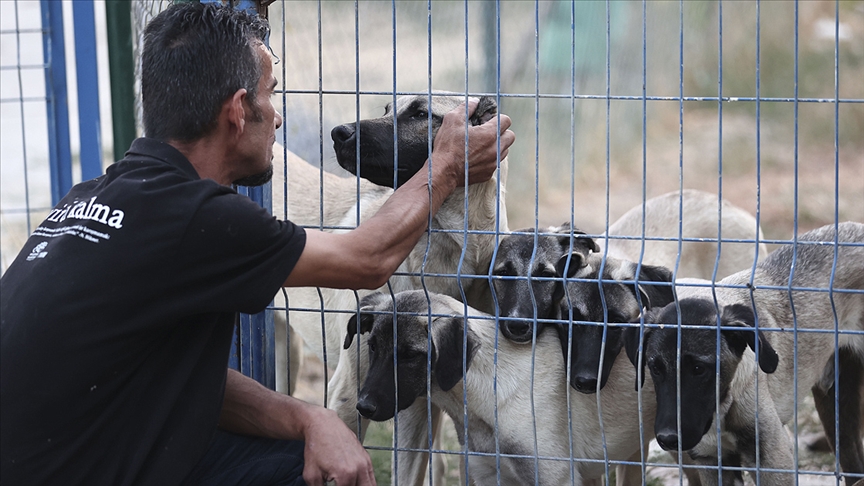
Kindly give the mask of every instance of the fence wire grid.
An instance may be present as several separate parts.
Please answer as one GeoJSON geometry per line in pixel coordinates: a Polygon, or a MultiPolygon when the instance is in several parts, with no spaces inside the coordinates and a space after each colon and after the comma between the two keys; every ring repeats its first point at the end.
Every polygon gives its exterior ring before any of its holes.
{"type": "MultiPolygon", "coordinates": [[[[830,340],[830,351],[858,349],[852,363],[860,373],[864,326],[842,330],[835,303],[847,298],[861,304],[864,290],[834,287],[840,252],[861,250],[864,241],[825,240],[834,253],[826,286],[794,282],[791,272],[779,286],[757,280],[757,263],[780,249],[803,253],[805,232],[847,221],[864,222],[864,27],[864,2],[674,1],[425,1],[281,1],[269,4],[270,46],[280,61],[275,70],[281,89],[274,100],[285,121],[278,134],[272,213],[323,231],[346,231],[370,215],[369,184],[338,166],[331,138],[332,127],[384,115],[384,107],[405,95],[433,101],[441,90],[460,96],[489,96],[512,121],[517,140],[487,195],[494,215],[480,228],[467,216],[480,191],[468,186],[455,191],[455,225],[431,219],[413,267],[403,266],[381,291],[390,295],[417,288],[429,304],[442,292],[457,300],[445,313],[441,307],[358,312],[366,292],[335,292],[325,289],[286,289],[274,302],[277,389],[335,409],[342,398],[354,404],[364,380],[357,336],[352,350],[341,350],[350,318],[391,316],[399,324],[392,336],[393,366],[398,369],[402,326],[419,319],[430,331],[452,315],[463,316],[459,343],[467,350],[470,339],[486,339],[475,355],[461,354],[462,383],[481,383],[492,395],[472,395],[474,388],[459,386],[458,412],[437,415],[435,374],[432,330],[427,337],[422,415],[368,425],[351,409],[340,415],[364,437],[380,483],[481,484],[579,484],[596,480],[634,484],[687,484],[700,469],[716,480],[732,476],[747,484],[773,484],[763,451],[752,467],[724,455],[722,468],[691,463],[685,451],[676,459],[657,446],[653,426],[642,418],[654,399],[650,384],[637,393],[631,376],[624,387],[582,394],[567,383],[568,373],[553,326],[560,324],[569,346],[576,340],[574,323],[599,328],[602,356],[618,328],[657,329],[643,319],[621,326],[620,296],[608,284],[618,282],[644,306],[640,270],[662,259],[675,277],[702,276],[706,282],[680,281],[678,289],[706,287],[715,293],[743,289],[782,292],[792,304],[792,319],[783,325],[797,340],[811,335],[830,340]],[[599,244],[600,270],[630,268],[631,277],[563,277],[559,269],[543,267],[545,242],[558,239],[563,224],[583,230],[599,244]],[[566,290],[562,314],[544,315],[539,311],[555,282],[595,288],[595,300],[581,304],[566,290]],[[506,240],[521,237],[529,241],[528,276],[495,268],[506,240]],[[832,327],[815,332],[797,321],[808,305],[807,295],[830,299],[832,327]],[[533,310],[527,318],[509,315],[501,292],[487,287],[499,283],[526,284],[519,300],[533,310]],[[694,189],[708,194],[707,206],[693,213],[686,197],[674,195],[656,213],[648,210],[659,195],[694,189]],[[527,342],[519,345],[488,329],[525,321],[532,325],[527,342]],[[635,419],[636,451],[622,457],[619,431],[635,419]],[[491,447],[469,441],[486,437],[476,416],[491,416],[491,447]],[[477,362],[484,353],[490,353],[491,375],[479,375],[477,362]],[[578,316],[588,303],[599,309],[600,319],[578,316]],[[616,405],[632,398],[632,413],[615,415],[616,405]],[[520,411],[502,399],[516,387],[520,411]],[[688,233],[689,224],[707,219],[702,233],[688,233]],[[746,276],[732,284],[719,281],[738,270],[746,276]],[[441,241],[460,249],[441,258],[441,241]],[[550,453],[549,444],[562,441],[565,453],[550,453]],[[635,268],[616,266],[615,258],[633,261],[635,268]],[[527,366],[514,371],[509,362],[519,359],[527,366]],[[732,227],[738,210],[746,225],[732,227]],[[421,441],[404,439],[420,430],[421,441]],[[549,471],[564,471],[550,481],[549,471]]],[[[28,2],[0,2],[2,143],[0,208],[3,270],[10,264],[32,227],[51,210],[46,146],[32,134],[46,130],[44,64],[33,63],[24,46],[41,46],[38,13],[28,2]]],[[[792,439],[793,463],[783,484],[843,484],[841,457],[819,447],[823,430],[808,387],[788,389],[795,411],[782,432],[792,439]]],[[[132,11],[136,32],[169,1],[135,0],[132,11]]],[[[620,350],[608,379],[636,371],[620,350]]],[[[687,411],[679,373],[675,411],[687,411]]],[[[562,254],[575,250],[581,240],[567,237],[562,254]]],[[[682,363],[682,332],[678,331],[675,363],[682,363]]],[[[759,326],[770,341],[782,332],[759,326]]],[[[835,411],[843,408],[839,393],[831,394],[835,411]]],[[[719,394],[720,361],[712,370],[719,394]]],[[[828,364],[840,367],[840,353],[834,353],[828,364]]],[[[718,338],[713,356],[725,356],[718,338]]],[[[768,431],[755,426],[756,443],[768,431]]],[[[693,329],[679,319],[672,329],[693,329]]],[[[863,476],[852,474],[844,484],[854,484],[863,476]]],[[[721,333],[721,326],[695,326],[721,333]]],[[[839,417],[829,427],[841,433],[839,417]]]]}
{"type": "MultiPolygon", "coordinates": [[[[651,242],[686,245],[721,238],[724,252],[768,252],[795,243],[795,236],[821,226],[864,217],[864,159],[861,155],[862,91],[853,80],[861,70],[846,63],[856,58],[853,38],[861,27],[862,7],[841,3],[710,2],[358,2],[351,4],[295,3],[271,5],[272,45],[282,61],[283,145],[320,170],[319,210],[307,223],[309,227],[341,232],[357,224],[356,214],[337,224],[327,223],[337,204],[328,200],[329,174],[347,174],[336,163],[329,132],[336,125],[382,116],[385,105],[405,95],[430,99],[433,91],[492,96],[511,119],[518,141],[510,150],[506,183],[502,181],[496,202],[507,208],[488,228],[477,229],[465,218],[454,228],[431,227],[423,259],[433,258],[435,233],[456,234],[465,240],[491,233],[495,257],[499,242],[519,229],[536,239],[529,266],[539,262],[538,244],[549,227],[568,223],[600,238],[626,211],[669,191],[696,189],[713,194],[714,234],[704,238],[689,237],[677,223],[672,234],[660,235],[639,225],[621,239],[637,244],[633,261],[649,263],[651,242]],[[723,229],[720,200],[745,209],[756,221],[748,238],[723,229]]],[[[531,472],[528,482],[544,484],[541,464],[571,459],[543,454],[543,423],[555,420],[533,392],[528,401],[533,432],[522,438],[527,454],[502,453],[501,441],[486,451],[460,443],[457,437],[474,434],[468,414],[472,407],[466,393],[460,434],[443,426],[444,445],[430,434],[420,444],[399,442],[400,416],[379,431],[372,424],[365,438],[381,482],[411,479],[418,451],[431,451],[425,478],[437,484],[466,484],[467,479],[508,484],[507,462],[520,459],[531,472]],[[471,462],[491,458],[497,469],[492,473],[471,462]]],[[[334,362],[358,357],[338,350],[349,317],[356,314],[364,293],[338,297],[323,289],[319,292],[287,292],[287,301],[275,305],[290,324],[338,336],[319,336],[307,347],[295,394],[332,407],[344,393],[356,396],[362,384],[362,371],[350,391],[343,390],[334,362]]],[[[831,453],[813,453],[808,445],[821,433],[808,390],[796,390],[801,408],[786,428],[795,438],[795,484],[836,484],[840,464],[831,453]]],[[[419,287],[432,294],[447,277],[458,282],[453,298],[472,304],[468,288],[477,280],[494,280],[492,267],[470,274],[464,249],[448,274],[402,267],[384,293],[419,287]]],[[[699,467],[672,460],[653,441],[646,455],[635,457],[635,483],[674,484],[699,467]]],[[[599,415],[603,446],[598,459],[573,453],[566,482],[576,482],[583,466],[594,464],[609,482],[630,458],[612,457],[604,428],[621,417],[599,415]]],[[[291,163],[283,169],[282,193],[274,189],[274,215],[292,215],[291,163]]],[[[530,370],[526,390],[542,389],[546,369],[530,370]]],[[[722,279],[713,265],[721,252],[714,247],[707,251],[714,283],[722,279]]],[[[494,307],[488,327],[513,320],[494,307]]],[[[762,484],[764,466],[756,465],[754,478],[745,473],[744,480],[762,484]]],[[[688,263],[680,250],[672,262],[676,270],[688,263]]],[[[533,324],[556,323],[534,311],[533,324]]],[[[538,338],[535,332],[529,352],[535,364],[538,338]]],[[[857,333],[831,330],[838,341],[857,333]]],[[[359,182],[348,186],[355,198],[363,190],[359,182]]],[[[504,406],[493,398],[496,421],[504,406]]],[[[613,314],[600,291],[605,317],[613,314]]],[[[426,382],[434,380],[430,354],[426,382]]],[[[500,389],[498,368],[490,386],[500,389]]],[[[429,312],[429,329],[440,315],[429,312]]],[[[432,412],[424,430],[434,429],[432,412]]],[[[397,312],[396,322],[411,318],[397,312]]],[[[497,438],[517,432],[500,430],[497,438]]],[[[599,393],[596,405],[608,404],[599,393]]],[[[404,418],[402,428],[416,425],[404,418]]],[[[431,384],[425,400],[432,402],[431,384]]],[[[677,203],[669,211],[684,211],[677,203]]]]}

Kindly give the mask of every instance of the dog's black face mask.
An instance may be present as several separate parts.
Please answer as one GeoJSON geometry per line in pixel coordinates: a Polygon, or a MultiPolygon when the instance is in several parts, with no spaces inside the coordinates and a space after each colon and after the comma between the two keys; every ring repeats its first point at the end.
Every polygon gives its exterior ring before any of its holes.
{"type": "MultiPolygon", "coordinates": [[[[677,450],[679,446],[685,451],[694,448],[711,428],[716,412],[717,313],[713,301],[692,298],[679,301],[682,325],[705,326],[709,329],[680,329],[680,392],[681,426],[679,435],[678,426],[677,350],[679,345],[678,312],[674,303],[662,308],[646,312],[645,323],[666,324],[665,328],[645,328],[643,360],[642,359],[643,379],[646,365],[654,383],[657,401],[655,433],[658,443],[664,450],[677,450]]],[[[732,379],[746,347],[754,348],[759,343],[759,366],[765,373],[773,373],[779,358],[761,331],[757,332],[753,329],[754,315],[750,308],[739,304],[722,307],[720,323],[723,327],[735,327],[742,330],[721,330],[719,387],[721,404],[725,400],[732,379]]],[[[629,328],[625,337],[627,353],[634,365],[638,360],[638,328],[629,328]]]]}
{"type": "MultiPolygon", "coordinates": [[[[560,227],[544,229],[539,232],[554,231],[554,234],[538,234],[535,245],[534,228],[528,228],[516,232],[525,234],[508,235],[500,240],[492,273],[497,277],[493,282],[496,302],[501,316],[500,329],[506,339],[519,343],[530,342],[534,334],[535,310],[537,320],[549,320],[558,318],[559,304],[564,295],[563,284],[557,265],[572,248],[573,254],[565,260],[570,262],[567,269],[579,269],[590,251],[600,251],[595,242],[580,230],[566,225],[560,227]]],[[[538,334],[542,329],[537,329],[538,334]]]]}
{"type": "MultiPolygon", "coordinates": [[[[444,98],[433,94],[431,108],[428,95],[399,98],[394,118],[393,103],[387,105],[384,116],[337,126],[331,132],[338,164],[345,169],[378,185],[397,188],[405,183],[422,168],[430,154],[429,141],[434,139],[446,113],[459,104],[452,97],[444,98]],[[394,122],[396,126],[394,144],[394,122]],[[359,170],[358,165],[358,148],[359,152],[359,170]]],[[[469,122],[473,125],[478,125],[492,118],[498,111],[493,98],[483,97],[469,122]]]]}
{"type": "MultiPolygon", "coordinates": [[[[638,317],[642,308],[661,307],[671,302],[673,298],[671,286],[652,284],[670,282],[672,275],[665,267],[642,265],[638,280],[639,285],[614,282],[615,278],[635,280],[635,263],[621,261],[621,269],[612,271],[619,263],[607,258],[602,286],[597,281],[576,281],[567,283],[567,297],[561,301],[561,321],[569,321],[573,325],[557,325],[565,360],[569,357],[570,369],[569,383],[576,390],[582,393],[591,394],[605,387],[616,359],[623,346],[623,327],[614,324],[627,323],[638,317]],[[632,266],[634,275],[623,277],[622,270],[632,266]]],[[[576,274],[581,279],[597,279],[599,272],[595,261],[589,274],[576,274]]]]}
{"type": "MultiPolygon", "coordinates": [[[[458,316],[437,316],[432,319],[432,348],[427,349],[429,320],[423,313],[429,308],[422,293],[398,293],[396,304],[400,312],[396,317],[397,336],[394,344],[394,320],[392,304],[380,298],[383,294],[369,294],[362,300],[359,324],[355,315],[349,320],[344,348],[349,348],[356,332],[369,333],[369,370],[358,396],[357,410],[362,416],[375,421],[385,421],[393,418],[396,413],[410,407],[417,398],[425,395],[427,388],[427,367],[431,362],[431,374],[434,381],[441,390],[447,391],[454,387],[463,377],[462,361],[463,351],[463,319],[458,316]],[[397,364],[394,376],[394,345],[397,364]]],[[[466,360],[468,367],[478,346],[469,331],[466,360]]]]}

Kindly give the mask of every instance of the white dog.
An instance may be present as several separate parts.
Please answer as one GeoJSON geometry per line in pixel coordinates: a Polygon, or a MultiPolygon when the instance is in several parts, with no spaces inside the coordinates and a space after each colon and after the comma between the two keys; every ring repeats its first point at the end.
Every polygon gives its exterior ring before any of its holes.
{"type": "MultiPolygon", "coordinates": [[[[508,231],[503,192],[507,163],[502,159],[498,173],[489,181],[458,190],[448,197],[431,221],[431,230],[417,244],[382,291],[398,291],[422,288],[460,298],[464,295],[471,305],[485,309],[491,307],[491,295],[486,278],[474,278],[488,273],[494,248],[495,231],[508,231]]],[[[362,134],[358,143],[354,122],[334,128],[332,135],[338,160],[344,168],[380,183],[393,182],[394,170],[398,175],[397,184],[401,184],[420,169],[427,160],[430,113],[434,137],[444,115],[463,101],[463,97],[433,95],[430,104],[428,95],[400,97],[381,118],[360,121],[356,124],[362,134]],[[398,120],[398,159],[394,150],[393,112],[398,120]],[[360,167],[356,166],[358,146],[360,167]]],[[[328,365],[337,367],[329,384],[328,406],[336,410],[340,417],[362,437],[368,420],[358,420],[356,409],[358,378],[366,375],[366,345],[340,349],[345,337],[345,322],[358,308],[358,299],[370,292],[311,288],[287,288],[288,323],[328,365]]],[[[321,171],[288,157],[288,219],[332,231],[347,231],[376,212],[394,190],[367,181],[324,174],[324,206],[318,206],[321,171]]],[[[419,402],[416,409],[408,412],[397,438],[400,448],[426,448],[427,438],[425,403],[419,402]]],[[[400,453],[399,483],[421,479],[426,463],[424,454],[400,453]]],[[[470,122],[478,125],[494,116],[497,107],[490,98],[482,98],[470,122]]],[[[284,182],[274,182],[274,206],[278,208],[284,182]]],[[[433,409],[432,414],[436,417],[441,413],[433,409]]]]}
{"type": "Polygon", "coordinates": [[[463,304],[449,297],[417,291],[395,294],[396,322],[394,326],[394,302],[389,295],[380,293],[367,296],[362,300],[359,318],[353,317],[347,327],[349,341],[358,327],[360,333],[369,333],[370,367],[357,407],[361,414],[373,420],[387,420],[418,401],[423,403],[428,389],[431,402],[442,409],[453,419],[460,442],[467,451],[468,474],[477,486],[536,484],[549,485],[598,483],[606,471],[606,461],[627,459],[640,450],[640,442],[650,440],[654,399],[649,389],[643,392],[641,416],[637,393],[633,386],[635,370],[623,364],[598,397],[578,393],[567,385],[558,338],[549,332],[538,336],[534,347],[512,343],[499,334],[493,317],[471,309],[466,312],[463,304]],[[647,437],[640,438],[640,422],[644,425],[647,437]],[[394,371],[394,345],[399,367],[394,371]]]}

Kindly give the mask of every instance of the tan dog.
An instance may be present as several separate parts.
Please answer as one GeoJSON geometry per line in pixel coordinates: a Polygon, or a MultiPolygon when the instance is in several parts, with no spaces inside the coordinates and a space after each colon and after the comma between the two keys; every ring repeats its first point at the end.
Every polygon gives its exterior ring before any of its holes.
{"type": "Polygon", "coordinates": [[[605,235],[595,239],[602,252],[604,247],[608,247],[608,255],[636,262],[640,261],[644,264],[664,266],[673,271],[676,278],[698,278],[719,280],[736,272],[752,267],[757,258],[761,259],[769,254],[766,246],[761,242],[763,238],[762,231],[752,214],[724,200],[719,204],[718,195],[686,188],[682,192],[675,191],[648,199],[644,205],[636,205],[613,223],[605,235]],[[643,214],[645,221],[645,231],[644,254],[642,250],[642,226],[643,214]],[[679,218],[681,222],[681,253],[678,257],[679,218]],[[714,272],[716,260],[716,277],[714,272]]]}
{"type": "MultiPolygon", "coordinates": [[[[626,353],[642,375],[650,370],[657,399],[656,438],[664,450],[684,450],[697,464],[717,466],[718,443],[722,449],[724,463],[739,461],[744,466],[789,471],[785,472],[753,471],[754,480],[761,476],[762,485],[785,485],[794,481],[793,443],[783,426],[792,420],[797,403],[791,390],[798,390],[797,399],[803,398],[822,377],[825,365],[837,345],[842,352],[851,351],[860,356],[864,348],[864,250],[864,224],[851,222],[823,227],[797,237],[797,246],[785,245],[770,255],[754,269],[743,270],[716,283],[693,281],[676,285],[678,302],[646,312],[644,336],[636,326],[625,330],[626,353]],[[679,328],[677,324],[696,325],[701,328],[679,328]],[[676,406],[680,398],[680,415],[676,406]]],[[[699,469],[703,485],[717,484],[717,470],[699,469]]],[[[860,442],[859,427],[845,428],[841,425],[841,434],[848,433],[860,442]]],[[[724,484],[734,479],[735,473],[724,473],[724,484]]]]}
{"type": "Polygon", "coordinates": [[[605,460],[624,460],[638,451],[643,440],[640,436],[640,422],[646,424],[646,433],[650,435],[654,401],[650,391],[644,393],[641,420],[637,393],[632,384],[636,374],[622,355],[620,370],[598,397],[581,394],[568,387],[557,337],[550,333],[539,335],[534,346],[515,344],[500,335],[493,317],[471,309],[451,297],[409,290],[395,295],[396,320],[390,295],[378,293],[363,298],[359,315],[348,324],[348,340],[352,340],[357,329],[361,335],[369,334],[371,367],[359,395],[358,411],[373,420],[387,420],[416,402],[426,402],[427,385],[431,402],[444,410],[455,422],[460,443],[468,452],[468,471],[473,485],[529,485],[598,484],[606,471],[605,460]],[[394,344],[398,358],[398,373],[394,373],[394,344]]]}
{"type": "MultiPolygon", "coordinates": [[[[422,288],[460,298],[463,294],[472,306],[489,309],[492,302],[487,280],[483,278],[453,278],[456,274],[484,276],[488,273],[494,247],[494,231],[508,231],[503,192],[506,175],[506,160],[502,160],[498,174],[489,181],[458,189],[447,198],[431,222],[432,231],[421,239],[382,291],[398,291],[422,288]]],[[[332,133],[338,161],[347,169],[383,183],[394,173],[394,113],[398,123],[398,183],[402,183],[422,167],[428,156],[429,121],[431,117],[433,137],[444,115],[464,101],[464,97],[435,95],[431,99],[426,95],[400,97],[383,117],[335,127],[332,133]],[[357,145],[360,149],[360,169],[355,166],[357,145]],[[358,144],[354,131],[358,124],[361,136],[358,144]]],[[[342,350],[347,319],[357,311],[358,299],[371,292],[307,288],[288,289],[288,323],[330,367],[337,367],[329,384],[328,406],[336,410],[340,417],[362,437],[368,421],[359,417],[356,410],[357,376],[365,377],[368,361],[366,343],[342,350]]],[[[393,191],[361,179],[358,199],[358,180],[353,177],[345,179],[325,173],[323,215],[317,204],[321,175],[318,169],[299,168],[299,178],[294,179],[295,160],[289,156],[288,220],[308,222],[319,228],[322,220],[326,231],[342,231],[352,228],[377,211],[393,191]]],[[[426,404],[420,400],[414,408],[400,415],[398,448],[427,448],[426,404]]],[[[423,454],[401,452],[399,456],[399,484],[411,484],[423,478],[427,460],[423,454]]],[[[483,98],[471,121],[477,125],[492,117],[497,111],[493,100],[483,98]]],[[[274,207],[279,208],[282,200],[278,185],[274,183],[274,207]]],[[[440,411],[434,409],[433,428],[437,428],[440,411]]]]}

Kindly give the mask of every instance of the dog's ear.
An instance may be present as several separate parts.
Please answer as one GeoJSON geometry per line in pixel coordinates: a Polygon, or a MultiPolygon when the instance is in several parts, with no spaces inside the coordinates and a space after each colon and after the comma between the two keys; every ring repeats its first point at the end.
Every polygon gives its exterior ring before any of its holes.
{"type": "MultiPolygon", "coordinates": [[[[588,265],[587,260],[587,250],[583,248],[584,252],[580,251],[575,251],[571,253],[566,253],[560,258],[556,264],[556,273],[558,277],[563,277],[572,278],[580,270],[588,265]]],[[[556,282],[555,288],[553,289],[552,296],[553,301],[557,302],[564,298],[565,286],[563,282],[556,282]]]]}
{"type": "Polygon", "coordinates": [[[586,255],[592,251],[596,253],[601,250],[593,238],[588,237],[586,233],[579,228],[571,227],[570,222],[565,222],[554,230],[559,234],[558,242],[564,252],[570,251],[570,237],[573,236],[573,252],[578,251],[586,255]]]}
{"type": "MultiPolygon", "coordinates": [[[[640,346],[640,328],[635,326],[629,326],[623,332],[622,341],[628,358],[637,370],[636,385],[637,392],[644,383],[646,374],[645,372],[647,345],[651,336],[656,329],[652,327],[646,326],[642,329],[642,346],[640,346]],[[639,352],[642,348],[642,355],[640,361],[639,352]],[[641,382],[639,379],[639,372],[641,372],[641,382]]],[[[657,307],[652,310],[648,310],[643,314],[642,319],[646,324],[655,324],[661,321],[659,317],[665,307],[657,307]]],[[[635,319],[630,323],[635,324],[639,323],[639,319],[635,319]]]]}
{"type": "Polygon", "coordinates": [[[466,357],[466,373],[470,367],[471,361],[479,346],[475,337],[469,327],[467,339],[467,350],[463,346],[463,318],[456,316],[437,318],[432,322],[433,358],[433,367],[439,387],[444,391],[452,389],[463,377],[462,363],[463,351],[466,357]]]}
{"type": "Polygon", "coordinates": [[[745,347],[749,346],[752,350],[756,351],[756,340],[758,335],[759,357],[759,367],[766,373],[773,373],[777,368],[779,361],[778,355],[762,331],[755,332],[755,316],[751,307],[739,303],[723,307],[721,319],[722,326],[738,326],[746,329],[739,330],[723,330],[722,333],[729,347],[740,357],[743,353],[745,347]]]}
{"type": "MultiPolygon", "coordinates": [[[[359,303],[360,327],[359,325],[360,333],[366,333],[371,331],[374,323],[374,315],[370,313],[375,310],[380,311],[392,310],[393,303],[393,299],[392,295],[382,292],[374,292],[363,297],[359,303]],[[385,303],[390,305],[385,307],[385,303]]],[[[357,333],[357,315],[355,314],[348,321],[346,336],[343,345],[344,349],[348,349],[357,333]]]]}
{"type": "MultiPolygon", "coordinates": [[[[661,308],[666,306],[674,300],[672,285],[659,285],[649,284],[645,285],[639,284],[638,287],[642,302],[642,307],[650,309],[656,307],[661,308]]],[[[663,266],[646,265],[642,264],[638,281],[657,282],[672,282],[672,272],[663,266]]]]}
{"type": "MultiPolygon", "coordinates": [[[[645,360],[644,351],[640,361],[639,357],[640,343],[640,327],[628,327],[623,331],[622,340],[628,358],[633,365],[637,372],[635,387],[637,392],[645,382],[645,360]],[[641,382],[638,374],[641,368],[641,382]]],[[[651,329],[645,326],[643,334],[643,343],[647,343],[651,329]]],[[[648,322],[647,315],[645,321],[648,322]]]]}
{"type": "Polygon", "coordinates": [[[581,269],[587,266],[587,252],[585,253],[579,251],[575,251],[572,253],[567,253],[560,258],[556,264],[556,272],[558,276],[571,278],[581,269]]]}
{"type": "Polygon", "coordinates": [[[470,118],[469,121],[472,126],[480,125],[492,119],[497,113],[497,105],[493,97],[485,96],[480,97],[478,105],[473,114],[470,118]]]}
{"type": "Polygon", "coordinates": [[[576,272],[587,265],[586,260],[591,252],[600,252],[599,247],[593,239],[587,236],[585,232],[577,228],[572,228],[569,223],[565,223],[554,230],[559,234],[558,241],[561,248],[565,253],[559,260],[556,265],[556,271],[559,276],[565,277],[573,277],[576,272]],[[572,234],[573,242],[572,252],[570,252],[570,240],[572,234]],[[570,265],[566,266],[569,260],[570,265]]]}
{"type": "MultiPolygon", "coordinates": [[[[359,333],[369,333],[372,329],[374,321],[374,315],[368,312],[372,310],[371,306],[361,307],[359,314],[360,315],[359,326],[359,333]]],[[[358,329],[358,324],[357,313],[349,318],[347,326],[347,331],[343,346],[344,349],[349,349],[354,337],[357,333],[358,329]]]]}

